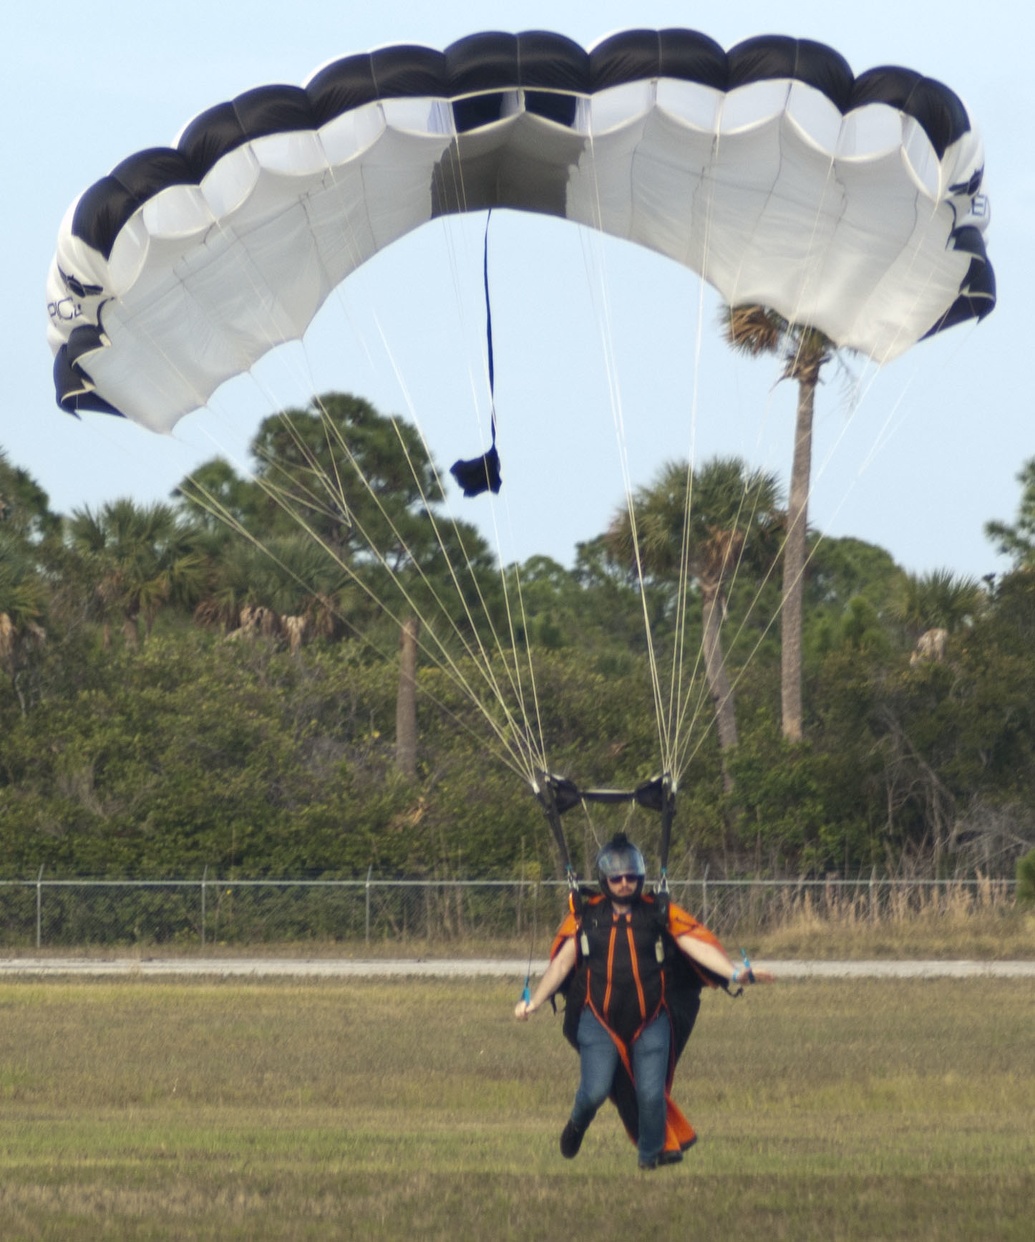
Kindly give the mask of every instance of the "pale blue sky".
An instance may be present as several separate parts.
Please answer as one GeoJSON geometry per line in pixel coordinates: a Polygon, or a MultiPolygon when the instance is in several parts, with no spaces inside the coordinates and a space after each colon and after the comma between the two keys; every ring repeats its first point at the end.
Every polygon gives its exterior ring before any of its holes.
{"type": "MultiPolygon", "coordinates": [[[[901,63],[944,81],[964,98],[985,140],[992,221],[988,242],[999,285],[999,307],[983,325],[957,328],[914,349],[878,373],[856,361],[824,383],[817,412],[812,523],[826,534],[858,536],[887,548],[907,570],[944,568],[975,575],[1006,567],[981,532],[988,518],[1013,518],[1020,493],[1014,476],[1035,449],[1020,293],[1035,276],[1026,187],[1032,182],[1027,124],[1035,108],[1030,60],[1035,26],[1028,7],[1011,3],[758,3],[573,2],[424,3],[381,0],[377,5],[265,0],[183,0],[171,7],[112,0],[100,7],[58,0],[42,9],[19,6],[5,17],[7,58],[2,83],[5,185],[0,213],[7,241],[8,279],[2,314],[2,364],[6,390],[0,418],[0,446],[43,485],[60,511],[128,494],[146,500],[165,497],[180,478],[220,447],[238,455],[271,401],[301,402],[314,388],[356,390],[384,410],[417,416],[441,465],[482,450],[487,399],[480,362],[483,328],[480,276],[482,222],[437,224],[391,249],[351,279],[307,342],[182,422],[172,437],[158,437],[99,415],[77,422],[56,409],[45,332],[44,280],[61,218],[75,196],[125,156],[142,147],[167,144],[196,112],[262,82],[301,82],[323,61],[388,43],[419,42],[438,48],[477,30],[556,29],[586,45],[624,27],[697,27],[726,46],[760,32],[814,38],[836,46],[857,72],[880,63],[901,63]]],[[[498,408],[505,483],[500,502],[456,505],[463,517],[478,521],[505,561],[541,552],[569,564],[577,541],[599,534],[624,493],[611,409],[622,410],[632,484],[647,483],[663,460],[688,454],[737,453],[787,479],[794,392],[776,381],[776,364],[733,359],[718,340],[714,306],[690,274],[644,252],[590,239],[560,222],[494,216],[492,253],[498,408]]]]}

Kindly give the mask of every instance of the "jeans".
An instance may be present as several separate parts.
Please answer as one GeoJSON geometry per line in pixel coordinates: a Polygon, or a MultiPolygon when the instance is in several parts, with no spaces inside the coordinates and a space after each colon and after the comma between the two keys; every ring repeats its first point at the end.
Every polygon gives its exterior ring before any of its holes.
{"type": "MultiPolygon", "coordinates": [[[[659,1156],[664,1144],[666,1117],[665,1088],[668,1068],[671,1031],[668,1015],[663,1011],[644,1028],[632,1045],[631,1054],[639,1117],[638,1151],[640,1163],[651,1163],[659,1156]]],[[[581,1014],[577,1034],[580,1057],[580,1079],[570,1120],[580,1130],[586,1129],[609,1094],[619,1062],[619,1052],[612,1038],[590,1009],[586,1007],[581,1014]]]]}

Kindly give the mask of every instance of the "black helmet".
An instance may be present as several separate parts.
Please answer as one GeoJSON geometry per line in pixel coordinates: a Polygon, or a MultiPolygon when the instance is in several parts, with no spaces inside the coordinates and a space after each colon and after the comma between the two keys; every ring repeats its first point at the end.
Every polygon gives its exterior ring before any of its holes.
{"type": "Polygon", "coordinates": [[[597,857],[597,874],[601,890],[605,896],[612,896],[607,880],[620,875],[633,875],[637,877],[635,897],[641,896],[646,874],[644,858],[640,851],[627,837],[624,833],[618,833],[601,849],[597,857]]]}

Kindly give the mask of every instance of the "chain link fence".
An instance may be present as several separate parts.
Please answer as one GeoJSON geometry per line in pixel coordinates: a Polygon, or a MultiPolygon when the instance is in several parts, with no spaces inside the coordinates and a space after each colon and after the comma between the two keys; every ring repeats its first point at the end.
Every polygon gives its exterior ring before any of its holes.
{"type": "MultiPolygon", "coordinates": [[[[559,921],[566,907],[566,885],[561,881],[359,880],[216,879],[143,881],[46,878],[42,872],[35,880],[0,880],[0,947],[75,948],[138,945],[196,946],[349,943],[368,946],[416,941],[436,943],[529,941],[541,945],[559,921]]],[[[671,897],[721,936],[759,931],[803,918],[861,924],[926,915],[1002,911],[1014,904],[1016,883],[1006,879],[903,880],[899,879],[753,880],[703,878],[670,882],[671,897]]]]}

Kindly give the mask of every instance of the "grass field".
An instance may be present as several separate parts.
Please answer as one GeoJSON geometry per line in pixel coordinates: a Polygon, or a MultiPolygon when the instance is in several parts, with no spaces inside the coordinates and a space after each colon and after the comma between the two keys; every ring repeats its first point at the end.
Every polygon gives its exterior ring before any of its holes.
{"type": "Polygon", "coordinates": [[[548,1011],[521,1025],[509,1016],[522,982],[453,982],[19,981],[0,983],[0,1239],[512,1239],[641,1237],[645,1239],[1029,1239],[1035,1210],[1035,998],[1030,981],[802,982],[757,989],[738,1002],[710,993],[676,1081],[676,1095],[698,1129],[700,1141],[681,1166],[643,1174],[610,1106],[597,1120],[575,1162],[562,1161],[556,1143],[570,1105],[578,1062],[548,1011]]]}

